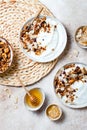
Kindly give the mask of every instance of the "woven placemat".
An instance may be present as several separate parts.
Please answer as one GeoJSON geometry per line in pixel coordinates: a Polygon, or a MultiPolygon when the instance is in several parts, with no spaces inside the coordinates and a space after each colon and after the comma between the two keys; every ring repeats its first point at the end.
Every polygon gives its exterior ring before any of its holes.
{"type": "Polygon", "coordinates": [[[5,1],[2,0],[2,2],[0,2],[0,36],[1,36],[7,39],[12,46],[13,47],[14,55],[13,63],[10,69],[5,73],[1,75],[0,76],[0,84],[5,85],[16,86],[20,86],[20,84],[18,81],[16,74],[18,75],[25,85],[29,85],[34,83],[38,81],[45,76],[52,70],[56,63],[57,63],[58,59],[55,60],[51,62],[47,63],[38,63],[33,61],[29,59],[25,56],[20,48],[19,34],[21,29],[21,28],[26,21],[30,18],[35,15],[38,10],[43,6],[44,8],[42,14],[49,15],[49,16],[53,16],[51,12],[41,3],[40,2],[36,3],[32,3],[32,1],[30,0],[17,0],[19,1],[12,0],[8,2],[7,0],[5,1]]]}

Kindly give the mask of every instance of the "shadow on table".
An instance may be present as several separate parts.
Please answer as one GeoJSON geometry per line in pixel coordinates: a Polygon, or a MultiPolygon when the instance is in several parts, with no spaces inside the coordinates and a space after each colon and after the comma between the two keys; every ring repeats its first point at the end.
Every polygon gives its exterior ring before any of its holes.
{"type": "Polygon", "coordinates": [[[45,99],[43,106],[37,111],[36,110],[36,114],[41,114],[43,111],[44,113],[48,104],[49,99],[46,94],[45,99]]]}
{"type": "Polygon", "coordinates": [[[75,111],[79,111],[77,110],[82,111],[84,111],[82,110],[87,111],[87,106],[82,108],[77,108],[73,109],[75,108],[69,108],[75,110],[75,111]]]}
{"type": "Polygon", "coordinates": [[[61,118],[56,121],[53,122],[57,124],[58,122],[58,124],[63,122],[65,119],[65,113],[63,111],[61,118]]]}

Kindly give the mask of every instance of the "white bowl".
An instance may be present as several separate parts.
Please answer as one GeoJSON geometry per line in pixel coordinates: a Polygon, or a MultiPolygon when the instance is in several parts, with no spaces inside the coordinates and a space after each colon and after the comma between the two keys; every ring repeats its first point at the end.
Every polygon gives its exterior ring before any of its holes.
{"type": "MultiPolygon", "coordinates": [[[[77,37],[78,33],[78,31],[83,30],[81,29],[86,28],[87,30],[87,26],[81,26],[78,28],[77,29],[75,33],[75,40],[78,46],[84,49],[87,49],[87,45],[85,44],[80,43],[80,41],[77,37]]],[[[81,37],[81,36],[80,35],[80,37],[81,37]]]]}
{"type": "Polygon", "coordinates": [[[56,104],[51,104],[47,106],[46,111],[47,112],[45,112],[47,117],[51,120],[54,121],[59,120],[62,115],[62,109],[56,104]],[[60,115],[55,118],[52,118],[52,117],[48,115],[48,109],[52,106],[56,106],[58,109],[60,114],[58,114],[60,115]]]}
{"type": "MultiPolygon", "coordinates": [[[[56,35],[53,35],[51,40],[53,40],[49,43],[47,43],[46,48],[49,48],[45,50],[47,51],[45,51],[40,55],[35,55],[32,51],[30,52],[23,48],[23,41],[21,39],[21,34],[24,29],[25,26],[32,21],[33,18],[29,19],[23,26],[20,33],[20,39],[21,47],[23,51],[23,52],[28,58],[38,62],[48,62],[52,61],[61,55],[65,48],[67,43],[67,36],[66,31],[64,27],[61,22],[57,19],[49,16],[45,17],[51,22],[55,22],[57,26],[56,29],[57,30],[52,33],[56,35]]],[[[42,17],[44,16],[39,16],[42,17]]]]}
{"type": "Polygon", "coordinates": [[[42,102],[39,106],[35,107],[28,106],[30,105],[26,103],[26,97],[27,93],[24,98],[24,103],[26,108],[31,111],[36,111],[40,109],[44,103],[45,97],[45,95],[42,89],[40,88],[31,88],[33,89],[29,89],[29,91],[34,89],[38,89],[42,94],[42,102]]]}
{"type": "Polygon", "coordinates": [[[11,45],[5,38],[1,37],[0,36],[0,41],[1,41],[8,45],[8,47],[10,51],[10,61],[8,66],[6,70],[2,72],[1,70],[0,73],[1,74],[5,72],[9,69],[12,64],[13,58],[13,50],[11,45]]]}
{"type": "MultiPolygon", "coordinates": [[[[61,67],[57,72],[54,78],[53,84],[54,88],[54,91],[58,98],[58,100],[60,100],[65,106],[76,109],[78,108],[82,108],[87,107],[87,98],[86,94],[87,88],[86,90],[87,86],[86,88],[87,84],[87,82],[83,82],[85,78],[86,81],[87,79],[85,74],[79,74],[83,76],[83,80],[82,78],[79,82],[78,80],[77,83],[72,83],[73,88],[75,89],[76,86],[77,90],[74,94],[75,97],[76,95],[76,97],[73,102],[67,102],[67,97],[65,96],[66,97],[62,96],[61,98],[60,92],[59,94],[56,90],[56,87],[59,85],[56,80],[57,79],[59,79],[59,77],[61,74],[62,73],[63,75],[64,70],[66,72],[66,69],[63,69],[67,67],[66,66],[76,65],[75,66],[75,68],[71,67],[71,70],[70,67],[68,71],[67,69],[67,72],[69,72],[75,69],[77,66],[80,67],[81,71],[83,67],[84,68],[87,70],[87,65],[83,63],[77,62],[70,62],[72,63],[68,63],[61,67]]],[[[66,78],[61,78],[62,81],[62,79],[66,80],[66,78]]]]}

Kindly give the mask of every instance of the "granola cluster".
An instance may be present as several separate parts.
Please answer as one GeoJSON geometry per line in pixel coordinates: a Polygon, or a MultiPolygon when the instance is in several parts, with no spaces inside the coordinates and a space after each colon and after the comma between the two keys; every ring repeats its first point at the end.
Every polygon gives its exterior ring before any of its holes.
{"type": "MultiPolygon", "coordinates": [[[[20,38],[23,44],[23,48],[26,49],[27,49],[28,52],[32,51],[37,55],[41,55],[43,51],[47,50],[46,49],[46,46],[42,46],[40,42],[37,42],[37,38],[39,33],[41,32],[45,32],[50,33],[50,28],[51,28],[49,23],[46,22],[46,17],[38,17],[38,19],[37,17],[31,25],[29,24],[31,23],[26,24],[23,29],[21,33],[21,34],[20,38]]],[[[44,42],[44,37],[43,40],[44,42]]]]}
{"type": "Polygon", "coordinates": [[[70,103],[74,101],[75,98],[77,98],[79,97],[76,97],[75,93],[78,91],[78,88],[75,88],[71,86],[76,82],[79,82],[80,81],[84,83],[87,82],[86,78],[83,78],[87,76],[87,71],[85,67],[81,67],[77,65],[73,64],[69,64],[69,65],[64,66],[63,70],[60,70],[60,72],[58,72],[55,78],[54,83],[55,90],[56,92],[60,97],[61,99],[64,95],[66,98],[66,103],[70,103]]]}
{"type": "Polygon", "coordinates": [[[1,39],[0,42],[0,71],[1,73],[5,72],[8,68],[11,61],[11,56],[9,47],[7,43],[2,41],[1,39]]]}

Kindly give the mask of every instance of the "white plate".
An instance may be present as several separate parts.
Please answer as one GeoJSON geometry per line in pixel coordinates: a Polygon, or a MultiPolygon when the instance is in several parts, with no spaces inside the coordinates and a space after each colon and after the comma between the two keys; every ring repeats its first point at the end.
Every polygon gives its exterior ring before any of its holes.
{"type": "MultiPolygon", "coordinates": [[[[59,56],[61,55],[61,54],[64,50],[66,46],[67,40],[67,36],[66,31],[63,25],[55,18],[50,17],[46,17],[48,20],[49,18],[51,22],[52,21],[56,22],[57,26],[56,32],[55,30],[54,32],[56,36],[56,40],[54,37],[52,40],[51,44],[47,44],[49,45],[47,46],[49,49],[49,53],[43,53],[39,56],[36,55],[31,53],[32,52],[27,52],[27,51],[25,48],[24,50],[22,45],[22,48],[22,49],[25,55],[29,58],[35,61],[40,62],[49,62],[55,59],[59,56]],[[54,51],[52,51],[52,43],[55,48],[54,51]]],[[[23,31],[24,26],[33,19],[31,17],[31,19],[27,21],[24,25],[22,29],[23,31]]]]}
{"type": "MultiPolygon", "coordinates": [[[[80,67],[81,70],[83,70],[82,68],[84,67],[87,71],[87,65],[83,64],[84,63],[80,63],[74,62],[76,63],[71,63],[67,64],[60,68],[58,72],[56,74],[54,80],[54,89],[56,94],[63,104],[69,107],[74,108],[80,108],[87,107],[87,74],[83,74],[83,73],[78,74],[80,78],[82,76],[83,78],[77,81],[77,80],[70,85],[71,84],[69,84],[74,91],[75,88],[76,92],[73,92],[74,96],[74,98],[73,102],[67,102],[65,101],[69,98],[66,97],[66,94],[62,96],[61,96],[60,92],[62,91],[59,91],[59,88],[58,86],[59,82],[57,82],[59,78],[59,81],[63,81],[68,83],[69,82],[66,82],[70,80],[66,80],[65,76],[63,79],[63,76],[68,75],[68,72],[69,74],[72,69],[73,72],[77,66],[80,67]],[[67,66],[71,65],[74,64],[75,66],[76,67],[71,67],[67,69],[64,68],[67,66]]],[[[72,75],[74,74],[71,74],[70,73],[69,77],[71,76],[72,77],[73,75],[76,80],[77,78],[77,71],[76,74],[72,75]],[[75,77],[76,75],[76,79],[75,77]]],[[[64,87],[64,91],[65,89],[67,87],[64,87]]],[[[61,90],[63,90],[63,86],[62,89],[60,89],[61,90]]],[[[69,94],[68,94],[69,96],[71,95],[69,94]]]]}

